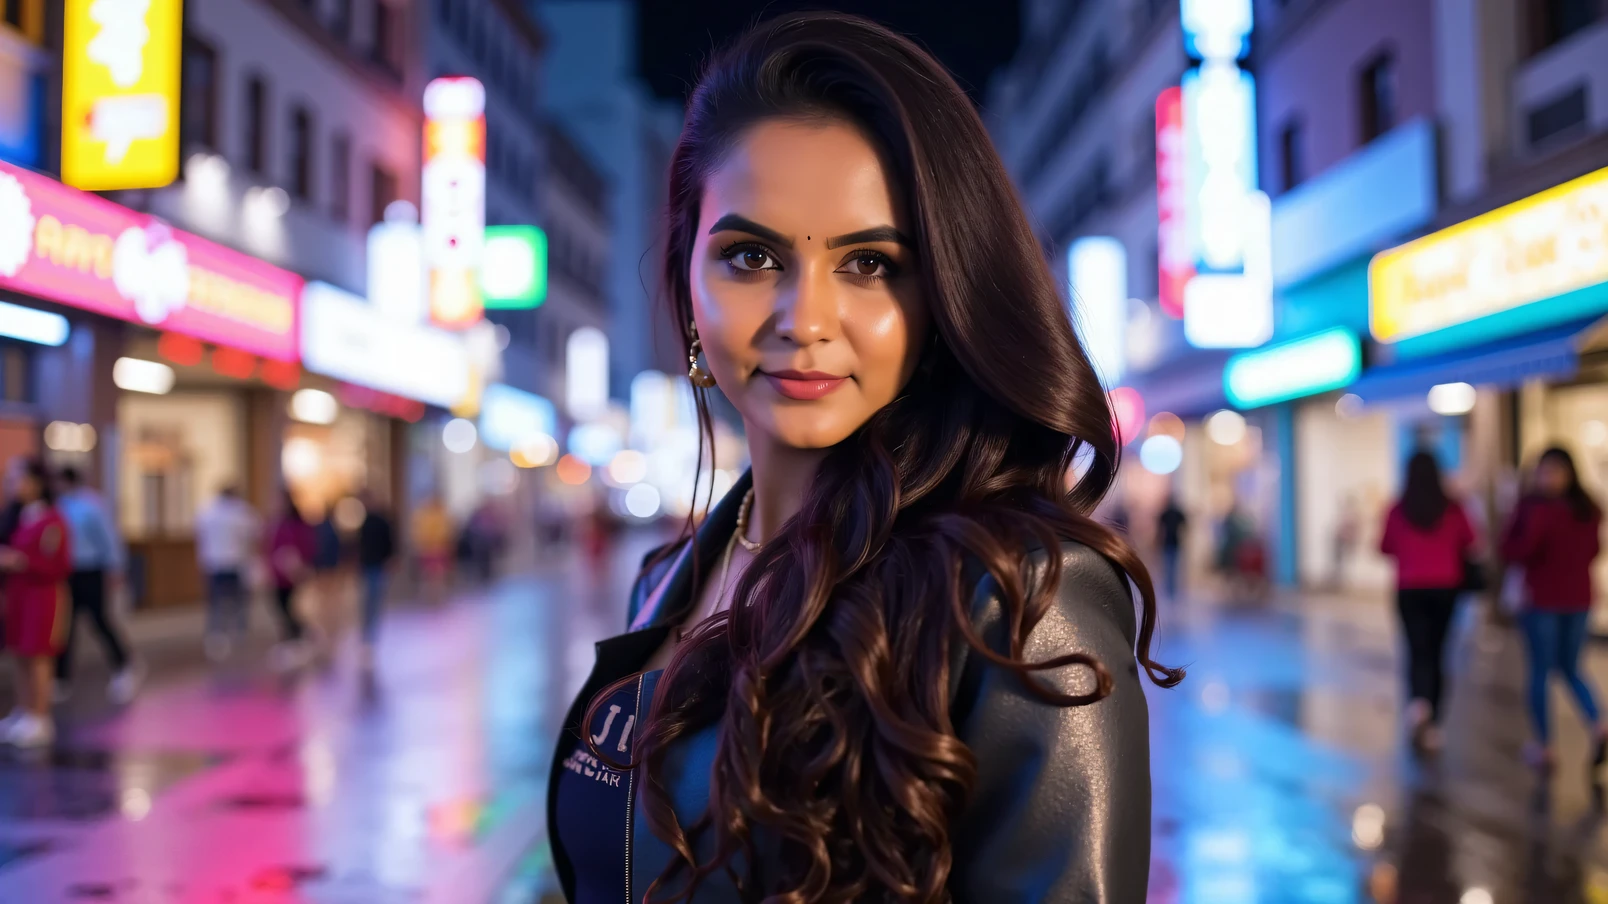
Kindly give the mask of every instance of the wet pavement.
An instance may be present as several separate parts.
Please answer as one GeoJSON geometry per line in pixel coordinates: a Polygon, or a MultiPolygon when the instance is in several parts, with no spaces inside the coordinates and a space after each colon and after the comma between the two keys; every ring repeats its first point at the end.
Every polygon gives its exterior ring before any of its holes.
{"type": "MultiPolygon", "coordinates": [[[[551,740],[564,706],[591,664],[593,639],[614,632],[622,619],[623,580],[557,561],[526,576],[458,594],[445,604],[395,606],[373,680],[363,680],[348,644],[328,662],[287,676],[270,670],[259,644],[219,668],[202,662],[190,639],[152,655],[153,678],[135,704],[119,711],[99,699],[100,674],[87,670],[61,719],[65,737],[49,754],[0,753],[0,902],[154,904],[436,904],[507,904],[536,901],[552,891],[541,804],[551,740]]],[[[1156,904],[1443,904],[1608,904],[1608,851],[1604,848],[1602,792],[1588,781],[1585,735],[1559,692],[1560,769],[1540,783],[1519,763],[1525,730],[1519,695],[1520,658],[1516,636],[1465,611],[1453,640],[1455,677],[1445,750],[1434,759],[1416,760],[1401,745],[1394,627],[1383,599],[1311,599],[1251,610],[1184,604],[1165,623],[1160,657],[1192,671],[1180,689],[1152,692],[1155,838],[1150,901],[1156,904]]],[[[1591,651],[1592,673],[1608,688],[1608,651],[1591,651]]],[[[620,575],[640,549],[622,549],[620,575]]]]}

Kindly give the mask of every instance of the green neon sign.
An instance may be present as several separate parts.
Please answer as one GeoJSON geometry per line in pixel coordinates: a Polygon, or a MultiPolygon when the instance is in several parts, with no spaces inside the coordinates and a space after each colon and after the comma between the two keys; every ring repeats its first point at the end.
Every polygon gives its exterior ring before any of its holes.
{"type": "Polygon", "coordinates": [[[1253,408],[1342,388],[1355,381],[1362,371],[1361,345],[1357,335],[1350,330],[1336,327],[1297,339],[1238,354],[1229,359],[1224,369],[1225,394],[1236,408],[1253,408]]]}
{"type": "Polygon", "coordinates": [[[511,310],[530,309],[540,306],[545,300],[548,284],[547,236],[540,228],[530,225],[500,225],[485,227],[480,280],[484,307],[493,310],[511,310]]]}

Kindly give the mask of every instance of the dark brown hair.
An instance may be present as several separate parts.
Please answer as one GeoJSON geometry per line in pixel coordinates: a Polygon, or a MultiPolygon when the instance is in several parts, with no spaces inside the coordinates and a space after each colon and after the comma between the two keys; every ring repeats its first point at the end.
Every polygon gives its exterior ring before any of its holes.
{"type": "Polygon", "coordinates": [[[1400,504],[1403,516],[1412,525],[1422,531],[1433,531],[1440,522],[1450,505],[1450,500],[1445,490],[1440,467],[1434,455],[1426,450],[1418,450],[1410,457],[1407,465],[1405,482],[1400,504]]]}
{"type": "MultiPolygon", "coordinates": [[[[1183,676],[1148,657],[1156,617],[1151,581],[1140,560],[1120,538],[1087,516],[1112,482],[1119,452],[1110,410],[1038,243],[975,109],[945,70],[917,45],[861,17],[809,13],[763,22],[713,59],[691,98],[684,130],[671,162],[665,283],[684,346],[691,343],[689,270],[704,183],[747,129],[767,118],[836,119],[854,124],[878,146],[908,208],[922,291],[937,334],[903,394],[825,456],[799,513],[762,547],[736,586],[733,606],[689,633],[666,670],[640,735],[637,763],[648,772],[642,804],[650,827],[678,855],[648,890],[648,900],[690,900],[700,881],[719,870],[733,875],[745,897],[780,902],[941,901],[951,868],[950,826],[967,800],[977,765],[949,718],[949,649],[964,641],[983,659],[1017,673],[1032,692],[1053,706],[1090,705],[1111,692],[1107,665],[1073,650],[1041,663],[1020,659],[1026,637],[1056,598],[1061,560],[1053,553],[1035,577],[1028,557],[1072,539],[1095,549],[1128,575],[1141,598],[1137,657],[1156,683],[1169,687],[1183,676]],[[707,811],[689,826],[681,826],[659,779],[668,746],[695,729],[719,723],[707,811]],[[993,578],[1012,634],[1007,655],[990,650],[971,627],[970,592],[983,570],[993,578]],[[1071,665],[1092,671],[1091,691],[1083,695],[1056,694],[1031,673],[1071,665]],[[754,874],[756,836],[778,845],[762,880],[754,874]],[[1086,469],[1069,494],[1065,482],[1076,457],[1086,469]]],[[[700,423],[708,430],[707,399],[699,392],[700,423]]],[[[585,724],[610,692],[595,696],[585,724]]]]}
{"type": "Polygon", "coordinates": [[[1565,469],[1570,480],[1563,495],[1575,519],[1583,522],[1596,520],[1600,515],[1600,507],[1582,485],[1572,454],[1561,447],[1551,447],[1542,453],[1537,465],[1550,461],[1565,469]]]}

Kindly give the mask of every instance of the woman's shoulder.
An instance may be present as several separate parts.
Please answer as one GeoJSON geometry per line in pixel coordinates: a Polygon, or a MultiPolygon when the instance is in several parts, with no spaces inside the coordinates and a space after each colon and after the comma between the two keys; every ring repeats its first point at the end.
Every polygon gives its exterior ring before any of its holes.
{"type": "MultiPolygon", "coordinates": [[[[1065,649],[1063,641],[1092,632],[1102,635],[1102,645],[1109,647],[1118,642],[1131,659],[1136,635],[1134,596],[1130,577],[1113,561],[1087,544],[1065,538],[1054,551],[1041,546],[1028,550],[1025,579],[1030,592],[1053,580],[1056,584],[1049,607],[1031,633],[1030,641],[1065,649]]],[[[974,629],[993,646],[1005,622],[998,581],[978,563],[972,562],[968,570],[974,577],[970,611],[974,629]]]]}

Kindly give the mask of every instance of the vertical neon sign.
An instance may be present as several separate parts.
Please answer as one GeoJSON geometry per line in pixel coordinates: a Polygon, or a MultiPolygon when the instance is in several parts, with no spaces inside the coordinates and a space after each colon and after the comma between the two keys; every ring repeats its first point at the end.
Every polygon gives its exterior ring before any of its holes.
{"type": "Polygon", "coordinates": [[[1157,98],[1156,109],[1157,195],[1158,199],[1158,294],[1160,306],[1164,313],[1176,319],[1184,317],[1184,288],[1195,273],[1189,241],[1187,167],[1182,88],[1175,86],[1164,90],[1157,98]]]}
{"type": "Polygon", "coordinates": [[[1184,75],[1182,91],[1188,249],[1194,271],[1184,288],[1184,323],[1186,339],[1197,347],[1253,347],[1270,339],[1273,328],[1269,200],[1257,187],[1254,79],[1238,65],[1247,53],[1254,22],[1251,0],[1182,0],[1181,15],[1186,50],[1202,62],[1184,75]]]}
{"type": "Polygon", "coordinates": [[[421,226],[432,320],[440,326],[456,329],[470,327],[481,319],[483,308],[480,285],[480,271],[485,229],[485,91],[479,80],[466,77],[444,77],[431,81],[424,92],[425,127],[421,200],[421,226]]]}

